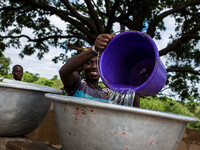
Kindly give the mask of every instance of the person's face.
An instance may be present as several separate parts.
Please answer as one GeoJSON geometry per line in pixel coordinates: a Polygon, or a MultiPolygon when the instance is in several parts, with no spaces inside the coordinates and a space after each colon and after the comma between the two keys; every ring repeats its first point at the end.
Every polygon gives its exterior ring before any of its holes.
{"type": "Polygon", "coordinates": [[[15,67],[12,73],[13,73],[13,76],[15,80],[17,80],[21,81],[23,74],[23,68],[22,68],[18,66],[16,67],[15,67]]]}
{"type": "Polygon", "coordinates": [[[97,57],[98,56],[94,57],[87,62],[83,65],[83,69],[85,73],[85,75],[87,79],[87,80],[94,81],[98,81],[99,77],[100,77],[97,66],[97,57]]]}

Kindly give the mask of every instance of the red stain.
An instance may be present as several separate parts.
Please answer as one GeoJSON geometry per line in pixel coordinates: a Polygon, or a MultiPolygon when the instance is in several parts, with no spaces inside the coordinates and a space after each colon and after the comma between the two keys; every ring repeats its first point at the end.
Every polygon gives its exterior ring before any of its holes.
{"type": "Polygon", "coordinates": [[[86,111],[85,110],[81,110],[82,115],[83,114],[86,114],[86,111]]]}
{"type": "Polygon", "coordinates": [[[115,135],[117,135],[117,132],[114,132],[115,135]]]}
{"type": "Polygon", "coordinates": [[[75,119],[75,125],[77,125],[78,121],[78,116],[76,114],[75,119]]]}
{"type": "Polygon", "coordinates": [[[96,115],[96,113],[93,113],[93,115],[96,115]]]}
{"type": "Polygon", "coordinates": [[[150,143],[150,147],[154,141],[153,139],[150,143]]]}
{"type": "Polygon", "coordinates": [[[93,112],[93,109],[90,109],[90,112],[93,112]]]}
{"type": "Polygon", "coordinates": [[[69,135],[71,135],[71,132],[69,130],[69,135]]]}
{"type": "Polygon", "coordinates": [[[66,108],[64,108],[64,112],[66,112],[66,108]]]}
{"type": "Polygon", "coordinates": [[[125,148],[123,149],[127,149],[129,148],[125,148]]]}
{"type": "Polygon", "coordinates": [[[76,134],[72,135],[75,136],[76,136],[76,134]]]}
{"type": "Polygon", "coordinates": [[[77,106],[75,113],[75,125],[79,124],[78,123],[79,110],[79,108],[77,106]]]}
{"type": "Polygon", "coordinates": [[[128,133],[122,132],[122,134],[126,135],[130,135],[128,133]]]}

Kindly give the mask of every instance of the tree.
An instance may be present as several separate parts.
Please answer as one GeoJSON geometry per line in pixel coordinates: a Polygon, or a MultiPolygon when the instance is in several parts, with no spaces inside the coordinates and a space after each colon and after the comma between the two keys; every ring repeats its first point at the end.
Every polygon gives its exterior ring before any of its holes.
{"type": "MultiPolygon", "coordinates": [[[[172,99],[167,97],[161,97],[153,96],[151,97],[141,98],[141,102],[140,107],[146,109],[154,110],[158,111],[167,112],[171,113],[184,115],[188,116],[197,117],[199,120],[200,118],[200,108],[199,104],[193,102],[189,102],[183,103],[172,99]],[[191,104],[193,105],[191,110],[191,104]]],[[[189,123],[188,122],[187,127],[193,128],[200,129],[200,121],[197,123],[189,123]]]]}
{"type": "Polygon", "coordinates": [[[59,77],[56,75],[50,80],[53,82],[52,87],[60,89],[63,88],[63,84],[61,80],[57,78],[59,77]]]}
{"type": "Polygon", "coordinates": [[[30,73],[27,71],[25,72],[24,73],[22,79],[22,81],[26,82],[30,82],[31,83],[35,82],[39,80],[39,74],[35,73],[37,74],[30,73]]]}
{"type": "Polygon", "coordinates": [[[9,67],[11,63],[11,62],[10,58],[6,58],[3,54],[1,55],[0,56],[0,77],[6,77],[6,76],[8,73],[10,69],[9,67]]]}
{"type": "Polygon", "coordinates": [[[170,41],[166,47],[159,50],[160,57],[167,57],[167,64],[168,80],[167,85],[173,92],[177,92],[184,101],[188,96],[199,97],[197,83],[199,83],[200,77],[199,67],[200,61],[200,51],[197,45],[200,38],[200,11],[200,0],[133,0],[95,0],[81,0],[25,0],[2,0],[0,7],[0,29],[1,33],[0,40],[0,48],[2,52],[7,47],[11,46],[18,48],[22,47],[21,39],[26,39],[27,43],[20,52],[20,56],[36,54],[40,60],[49,50],[49,46],[59,47],[64,49],[65,53],[61,54],[53,59],[56,63],[59,59],[65,61],[66,55],[64,54],[73,49],[77,49],[77,54],[85,46],[93,45],[96,37],[101,33],[114,33],[113,27],[115,23],[119,23],[122,30],[125,29],[143,31],[150,35],[152,38],[162,40],[160,32],[166,30],[164,19],[169,16],[175,19],[175,27],[176,34],[169,37],[170,41]],[[52,24],[49,20],[51,16],[57,16],[66,23],[66,28],[62,30],[52,24]],[[33,30],[32,35],[22,34],[23,30],[27,28],[33,30]]]}
{"type": "Polygon", "coordinates": [[[53,85],[53,81],[50,80],[46,78],[42,77],[40,78],[35,82],[33,83],[47,86],[51,86],[50,87],[53,85]]]}

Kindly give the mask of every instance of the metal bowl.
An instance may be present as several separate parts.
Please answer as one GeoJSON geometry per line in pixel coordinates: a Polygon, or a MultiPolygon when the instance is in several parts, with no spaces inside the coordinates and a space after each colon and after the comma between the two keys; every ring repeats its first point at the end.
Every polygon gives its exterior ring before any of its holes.
{"type": "Polygon", "coordinates": [[[133,150],[175,150],[179,143],[181,139],[185,129],[188,122],[196,122],[199,120],[197,118],[174,114],[155,111],[143,109],[110,104],[81,98],[52,94],[45,94],[45,96],[54,102],[54,109],[57,128],[58,133],[61,144],[64,150],[133,150]]]}
{"type": "Polygon", "coordinates": [[[34,130],[38,126],[45,116],[48,111],[51,104],[51,101],[47,100],[45,96],[43,95],[46,93],[53,93],[62,94],[61,90],[45,86],[22,82],[21,81],[7,80],[3,80],[3,82],[0,82],[0,136],[21,136],[29,133],[34,130]]]}

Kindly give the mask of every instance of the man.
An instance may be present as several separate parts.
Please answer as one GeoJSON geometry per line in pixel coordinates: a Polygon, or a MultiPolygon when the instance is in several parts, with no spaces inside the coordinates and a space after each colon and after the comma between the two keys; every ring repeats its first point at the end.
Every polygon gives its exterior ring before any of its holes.
{"type": "MultiPolygon", "coordinates": [[[[95,39],[95,44],[92,48],[85,52],[75,56],[71,58],[63,65],[59,71],[61,79],[64,85],[64,88],[66,92],[69,96],[73,96],[85,98],[92,99],[104,102],[108,102],[109,94],[109,90],[106,88],[102,88],[98,86],[99,77],[100,77],[97,66],[97,54],[98,52],[102,52],[106,47],[113,37],[113,35],[105,34],[101,34],[95,39]],[[83,67],[83,70],[86,78],[83,82],[77,71],[79,67],[83,67]]],[[[137,96],[136,97],[133,105],[137,107],[139,107],[139,100],[137,96]]]]}
{"type": "Polygon", "coordinates": [[[21,81],[23,76],[23,67],[20,65],[17,65],[13,66],[12,72],[13,76],[13,80],[16,80],[21,81]]]}

